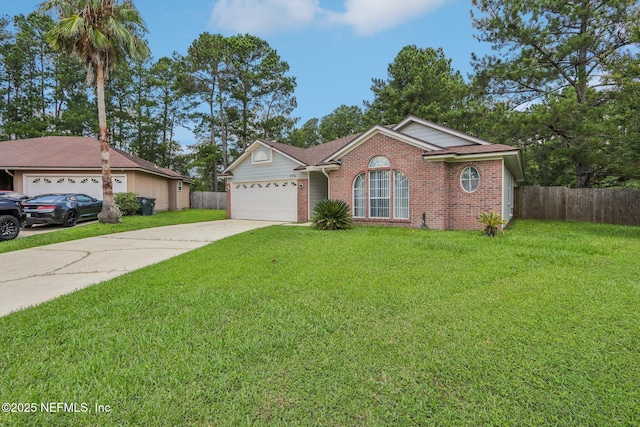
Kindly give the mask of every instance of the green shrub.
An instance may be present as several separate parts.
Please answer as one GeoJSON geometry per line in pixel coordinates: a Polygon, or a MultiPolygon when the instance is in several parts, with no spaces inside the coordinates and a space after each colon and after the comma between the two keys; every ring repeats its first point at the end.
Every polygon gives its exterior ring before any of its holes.
{"type": "Polygon", "coordinates": [[[137,198],[137,194],[132,192],[122,192],[114,194],[115,202],[120,211],[123,216],[131,216],[136,214],[141,207],[140,202],[137,198]]]}
{"type": "Polygon", "coordinates": [[[353,224],[349,211],[350,209],[347,203],[341,200],[323,200],[317,204],[314,210],[314,214],[312,218],[312,222],[315,228],[322,230],[343,230],[351,228],[353,224]]]}
{"type": "Polygon", "coordinates": [[[478,221],[484,225],[484,233],[490,237],[494,237],[497,231],[500,226],[507,223],[508,221],[501,219],[501,215],[492,211],[488,214],[482,211],[478,220],[478,221]]]}

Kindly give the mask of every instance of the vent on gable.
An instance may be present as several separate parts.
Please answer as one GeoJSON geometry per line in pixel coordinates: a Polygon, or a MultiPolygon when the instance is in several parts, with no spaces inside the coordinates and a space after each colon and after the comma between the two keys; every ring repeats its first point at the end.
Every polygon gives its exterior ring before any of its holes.
{"type": "Polygon", "coordinates": [[[252,154],[252,162],[255,164],[266,163],[270,163],[272,159],[271,158],[271,154],[270,150],[264,149],[256,149],[252,154]]]}

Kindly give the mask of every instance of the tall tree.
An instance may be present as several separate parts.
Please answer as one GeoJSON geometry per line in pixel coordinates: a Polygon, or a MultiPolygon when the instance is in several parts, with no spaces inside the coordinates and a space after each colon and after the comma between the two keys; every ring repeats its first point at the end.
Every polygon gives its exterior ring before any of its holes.
{"type": "MultiPolygon", "coordinates": [[[[492,94],[510,96],[515,106],[522,108],[542,102],[554,109],[560,106],[565,112],[570,105],[572,110],[571,120],[557,121],[557,117],[547,114],[552,121],[540,122],[547,129],[540,129],[540,133],[552,132],[555,137],[546,139],[549,150],[562,154],[575,170],[575,184],[579,187],[590,187],[599,168],[595,161],[594,152],[604,153],[603,146],[609,142],[590,120],[601,115],[598,111],[606,101],[606,94],[595,95],[593,90],[602,87],[604,74],[627,52],[627,48],[632,44],[630,26],[638,22],[639,12],[636,0],[578,0],[566,1],[526,0],[471,0],[477,10],[474,14],[474,25],[479,31],[479,39],[492,45],[497,54],[474,60],[477,74],[492,94]]],[[[540,148],[540,140],[531,142],[540,148]]]]}
{"type": "Polygon", "coordinates": [[[279,116],[287,116],[295,108],[296,102],[293,94],[296,84],[295,78],[288,76],[289,66],[265,40],[248,34],[233,36],[228,39],[229,47],[227,60],[231,74],[229,90],[234,107],[237,111],[239,120],[234,123],[235,133],[237,134],[242,151],[245,151],[252,139],[258,137],[273,138],[274,134],[279,132],[278,125],[286,126],[291,123],[284,120],[275,119],[279,116]]]}
{"type": "Polygon", "coordinates": [[[157,104],[156,118],[160,131],[159,142],[161,157],[156,161],[162,166],[172,168],[176,166],[175,162],[181,149],[180,145],[175,140],[176,129],[185,120],[185,116],[182,112],[185,108],[185,101],[182,95],[180,85],[185,73],[183,60],[175,53],[172,58],[166,57],[160,58],[152,67],[150,71],[151,85],[157,104]]]}
{"type": "Polygon", "coordinates": [[[54,58],[55,71],[53,85],[53,100],[52,113],[54,126],[51,132],[57,135],[95,135],[98,130],[98,121],[95,113],[96,109],[95,98],[91,96],[90,89],[86,85],[82,84],[86,77],[83,67],[75,57],[57,54],[54,58]]]}
{"type": "Polygon", "coordinates": [[[392,124],[397,122],[408,115],[414,115],[426,119],[455,127],[456,123],[455,116],[463,110],[463,104],[469,90],[460,72],[452,68],[450,59],[446,58],[443,49],[419,48],[413,45],[403,47],[388,68],[388,80],[374,78],[371,88],[374,95],[373,101],[365,103],[367,110],[366,114],[369,124],[392,124]]]}
{"type": "MultiPolygon", "coordinates": [[[[636,51],[635,56],[627,58],[616,65],[609,81],[614,86],[611,95],[615,102],[612,107],[607,113],[614,124],[616,130],[613,134],[611,143],[608,147],[612,152],[612,168],[611,179],[613,185],[626,185],[640,188],[640,122],[638,118],[640,114],[640,55],[636,51]]],[[[634,41],[640,41],[640,25],[635,30],[634,41]]]]}
{"type": "Polygon", "coordinates": [[[117,63],[128,57],[136,59],[147,57],[149,50],[141,35],[147,30],[139,12],[131,1],[107,0],[46,0],[41,6],[41,10],[55,13],[59,20],[48,33],[48,39],[54,49],[70,53],[78,57],[87,70],[87,83],[95,83],[98,104],[99,136],[101,152],[103,199],[102,211],[97,218],[102,223],[116,223],[120,221],[120,214],[114,202],[112,177],[109,156],[109,139],[105,103],[105,81],[117,63]]]}
{"type": "Polygon", "coordinates": [[[0,48],[2,56],[2,63],[4,72],[3,91],[4,106],[3,115],[5,131],[13,138],[20,138],[40,136],[47,133],[50,122],[50,107],[52,95],[52,88],[53,62],[51,49],[45,41],[45,33],[52,25],[52,19],[33,13],[27,16],[21,15],[13,16],[13,25],[15,31],[0,48]]]}
{"type": "Polygon", "coordinates": [[[319,119],[313,118],[308,120],[299,128],[294,129],[287,137],[285,140],[287,144],[300,147],[306,148],[317,145],[323,142],[318,130],[319,124],[319,119]]]}
{"type": "Polygon", "coordinates": [[[210,174],[209,189],[217,192],[218,185],[217,170],[220,163],[226,168],[228,157],[226,105],[228,98],[228,71],[225,59],[227,54],[228,42],[222,35],[216,34],[203,33],[189,47],[186,59],[187,69],[190,77],[183,86],[183,91],[194,99],[192,119],[196,121],[196,134],[200,135],[200,147],[195,147],[199,153],[203,153],[208,160],[200,164],[201,171],[209,167],[208,176],[210,174]],[[217,147],[220,140],[221,151],[217,147]],[[210,149],[201,145],[211,145],[210,149]],[[205,107],[199,110],[198,106],[205,107]]]}
{"type": "Polygon", "coordinates": [[[362,110],[359,106],[353,106],[341,105],[328,115],[323,117],[320,122],[318,129],[322,142],[331,141],[349,135],[364,131],[368,127],[365,120],[365,116],[362,110]]]}
{"type": "Polygon", "coordinates": [[[0,16],[0,140],[10,139],[5,127],[7,120],[6,113],[8,106],[10,92],[9,90],[7,66],[4,59],[12,44],[12,35],[8,28],[9,22],[8,17],[0,16]]]}

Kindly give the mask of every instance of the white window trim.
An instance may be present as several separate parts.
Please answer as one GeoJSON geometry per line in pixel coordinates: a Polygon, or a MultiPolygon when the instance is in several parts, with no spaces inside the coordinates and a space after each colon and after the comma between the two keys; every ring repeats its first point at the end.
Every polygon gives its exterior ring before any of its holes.
{"type": "Polygon", "coordinates": [[[391,167],[389,159],[387,157],[379,155],[380,156],[376,156],[370,160],[368,167],[371,169],[385,168],[389,168],[391,167]]]}
{"type": "Polygon", "coordinates": [[[394,195],[393,204],[393,215],[394,219],[406,220],[410,218],[410,192],[409,179],[407,175],[401,171],[397,170],[393,170],[394,195]],[[399,216],[397,215],[399,207],[398,200],[398,194],[397,177],[400,173],[406,181],[406,198],[407,204],[406,208],[404,207],[400,207],[400,209],[404,210],[406,209],[406,216],[399,216]]]}
{"type": "MultiPolygon", "coordinates": [[[[369,199],[368,208],[369,218],[382,219],[391,219],[391,169],[376,169],[368,171],[368,181],[369,185],[368,187],[369,199]],[[386,180],[378,180],[381,182],[387,182],[387,188],[380,188],[383,190],[387,190],[387,197],[372,197],[371,173],[378,173],[382,172],[387,172],[386,180]],[[388,211],[388,215],[384,216],[374,216],[372,213],[372,200],[388,200],[388,205],[386,208],[388,211]]],[[[383,209],[385,207],[376,207],[379,209],[383,209]]]]}
{"type": "Polygon", "coordinates": [[[264,164],[268,164],[273,162],[273,150],[264,148],[265,149],[259,148],[251,152],[252,164],[257,165],[264,164]],[[267,155],[265,159],[257,159],[256,156],[258,153],[267,155]]]}
{"type": "Polygon", "coordinates": [[[366,218],[367,206],[367,172],[361,172],[354,178],[352,186],[352,194],[353,218],[366,218]],[[361,189],[362,193],[362,206],[361,204],[362,215],[356,215],[356,183],[359,177],[362,177],[362,184],[363,184],[361,189]]]}

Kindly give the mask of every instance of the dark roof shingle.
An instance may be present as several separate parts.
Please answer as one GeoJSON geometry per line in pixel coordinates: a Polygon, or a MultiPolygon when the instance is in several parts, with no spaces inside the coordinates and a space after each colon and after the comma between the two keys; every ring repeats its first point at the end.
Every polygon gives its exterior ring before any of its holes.
{"type": "Polygon", "coordinates": [[[267,140],[259,140],[263,143],[275,148],[280,151],[297,160],[307,166],[313,166],[321,164],[321,162],[347,145],[361,135],[361,133],[351,135],[328,142],[307,148],[303,148],[267,140]]]}
{"type": "Polygon", "coordinates": [[[456,155],[475,154],[496,153],[520,150],[516,147],[500,144],[492,144],[488,145],[474,145],[456,146],[441,150],[427,151],[423,152],[423,156],[436,156],[452,154],[456,155]]]}
{"type": "MultiPolygon", "coordinates": [[[[13,169],[63,169],[67,170],[78,169],[101,169],[100,143],[96,139],[87,137],[63,136],[44,137],[0,142],[0,168],[13,169]]],[[[172,178],[186,178],[175,171],[157,166],[152,163],[110,146],[110,166],[114,169],[139,169],[172,178]]]]}

